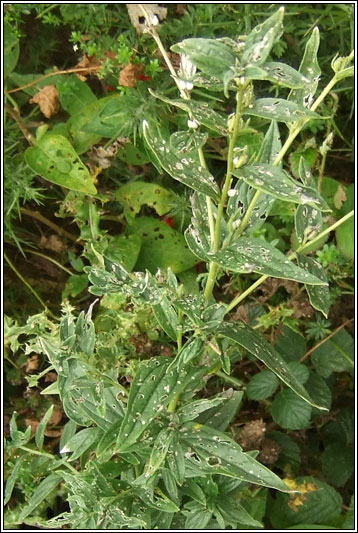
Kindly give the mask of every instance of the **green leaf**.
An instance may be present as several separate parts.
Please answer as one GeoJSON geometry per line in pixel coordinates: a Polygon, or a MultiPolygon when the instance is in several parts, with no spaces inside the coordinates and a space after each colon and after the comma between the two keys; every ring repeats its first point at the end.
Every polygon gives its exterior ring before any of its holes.
{"type": "Polygon", "coordinates": [[[332,372],[341,372],[348,371],[352,372],[354,367],[354,343],[352,337],[345,329],[341,329],[332,337],[323,344],[319,346],[312,352],[311,359],[316,368],[318,374],[326,378],[330,376],[332,372]]]}
{"type": "MultiPolygon", "coordinates": [[[[236,183],[234,188],[230,190],[227,208],[227,212],[230,217],[230,222],[233,228],[239,224],[251,203],[256,191],[243,180],[239,179],[236,183]]],[[[274,163],[282,147],[278,126],[276,121],[272,120],[263,140],[257,153],[256,159],[259,163],[266,164],[274,163]]],[[[249,235],[255,230],[261,227],[269,213],[274,201],[274,197],[262,192],[256,204],[255,208],[252,212],[246,228],[246,233],[249,235]]],[[[282,162],[277,166],[281,169],[282,162]]]]}
{"type": "Polygon", "coordinates": [[[115,193],[115,199],[124,207],[125,213],[130,211],[131,218],[139,213],[140,210],[143,205],[147,205],[154,209],[158,215],[162,216],[169,211],[171,207],[170,204],[173,201],[174,197],[173,193],[161,186],[154,183],[148,183],[140,181],[133,182],[130,182],[117,189],[115,193]]]}
{"type": "Polygon", "coordinates": [[[213,398],[209,399],[196,400],[186,404],[184,406],[177,410],[177,414],[180,418],[182,422],[187,422],[196,419],[199,415],[199,414],[212,408],[222,404],[225,400],[225,398],[218,396],[213,398]]]}
{"type": "Polygon", "coordinates": [[[308,205],[298,205],[295,214],[295,229],[299,245],[300,243],[301,245],[305,238],[309,238],[311,239],[320,231],[322,224],[322,214],[318,209],[308,205]]]}
{"type": "Polygon", "coordinates": [[[72,454],[69,458],[70,461],[77,459],[97,441],[98,441],[102,434],[102,431],[97,427],[89,427],[81,430],[68,440],[65,445],[59,452],[63,454],[72,452],[72,454]]]}
{"type": "MultiPolygon", "coordinates": [[[[155,473],[161,466],[165,460],[169,447],[173,439],[173,432],[171,428],[165,427],[158,434],[154,440],[152,450],[149,459],[146,463],[144,468],[143,479],[145,480],[151,478],[155,473]]],[[[133,484],[140,484],[139,479],[141,478],[137,478],[133,484]]]]}
{"type": "Polygon", "coordinates": [[[194,158],[189,155],[186,157],[179,157],[167,141],[158,137],[150,128],[147,121],[143,121],[143,128],[144,136],[148,145],[159,161],[164,170],[170,174],[175,179],[195,190],[213,198],[217,199],[219,195],[219,189],[213,177],[208,170],[200,165],[194,158]]]}
{"type": "Polygon", "coordinates": [[[142,240],[140,235],[118,235],[114,236],[109,236],[110,240],[108,246],[104,252],[107,258],[115,263],[120,263],[129,273],[133,270],[139,256],[142,244],[142,240]]]}
{"type": "MultiPolygon", "coordinates": [[[[209,221],[207,201],[204,195],[196,193],[190,198],[193,214],[192,223],[185,232],[185,239],[190,249],[197,257],[203,261],[209,261],[208,257],[211,247],[211,238],[209,226],[209,221]]],[[[220,229],[220,240],[222,242],[227,234],[227,228],[224,220],[222,218],[220,229]]],[[[217,208],[211,203],[211,208],[214,221],[216,221],[217,213],[217,208]]]]}
{"type": "Polygon", "coordinates": [[[21,466],[25,459],[28,459],[28,454],[24,454],[17,459],[14,465],[11,470],[11,472],[9,476],[6,481],[4,497],[4,506],[8,503],[10,499],[20,470],[21,466]]]}
{"type": "Polygon", "coordinates": [[[235,326],[229,324],[225,325],[220,328],[220,333],[242,346],[253,355],[260,360],[273,372],[278,376],[280,380],[293,390],[299,396],[311,405],[320,409],[327,409],[318,405],[312,400],[303,386],[292,373],[286,362],[282,358],[280,354],[266,341],[264,337],[245,324],[236,323],[235,326]]]}
{"type": "Polygon", "coordinates": [[[212,512],[205,510],[200,510],[198,509],[193,509],[191,513],[187,517],[185,521],[185,530],[201,530],[206,528],[212,517],[212,512]]]}
{"type": "MultiPolygon", "coordinates": [[[[308,379],[305,384],[307,390],[315,402],[325,407],[329,410],[331,408],[332,400],[332,393],[325,380],[315,372],[311,371],[308,379]]],[[[320,414],[317,410],[317,413],[314,407],[313,414],[320,414]]]]}
{"type": "Polygon", "coordinates": [[[203,341],[197,337],[196,337],[191,340],[188,340],[184,345],[178,352],[176,356],[171,363],[168,370],[174,367],[180,369],[192,362],[192,361],[202,353],[203,347],[203,341]]]}
{"type": "Polygon", "coordinates": [[[74,74],[67,76],[62,76],[58,82],[57,80],[56,86],[62,108],[70,115],[74,115],[79,112],[79,110],[92,103],[98,100],[88,85],[82,81],[74,74]]]}
{"type": "Polygon", "coordinates": [[[283,170],[268,164],[258,164],[243,167],[233,172],[235,176],[242,179],[251,186],[284,201],[307,205],[322,211],[329,211],[329,208],[319,193],[312,188],[303,186],[299,182],[295,181],[283,170]]]}
{"type": "Polygon", "coordinates": [[[322,466],[323,471],[329,481],[336,487],[342,487],[348,480],[351,476],[354,470],[354,446],[352,445],[342,447],[341,443],[336,442],[328,445],[325,449],[321,456],[322,466]]]}
{"type": "Polygon", "coordinates": [[[223,81],[225,75],[231,68],[235,66],[236,59],[234,54],[229,47],[215,39],[191,38],[171,46],[171,50],[176,53],[186,55],[194,65],[207,75],[213,76],[223,81]]]}
{"type": "Polygon", "coordinates": [[[355,497],[353,494],[351,497],[349,508],[345,516],[344,523],[340,526],[343,527],[341,528],[354,530],[355,524],[355,507],[354,503],[355,497]]]}
{"type": "Polygon", "coordinates": [[[272,119],[286,123],[295,122],[306,118],[315,119],[321,119],[322,117],[318,114],[309,110],[303,106],[287,100],[278,98],[263,98],[257,100],[242,112],[243,114],[255,116],[272,120],[272,119]]]}
{"type": "Polygon", "coordinates": [[[270,407],[270,411],[274,421],[282,427],[282,428],[294,430],[299,430],[307,428],[309,424],[312,411],[312,407],[305,401],[292,391],[288,389],[284,389],[276,395],[274,400],[270,407]]]}
{"type": "MultiPolygon", "coordinates": [[[[306,289],[311,305],[320,312],[327,318],[331,303],[330,293],[328,286],[320,285],[322,286],[305,285],[306,289]]],[[[322,281],[327,283],[328,279],[323,267],[315,260],[309,257],[297,254],[297,261],[299,266],[322,281]]]]}
{"type": "Polygon", "coordinates": [[[316,92],[321,72],[318,62],[317,57],[320,41],[320,36],[318,27],[316,26],[313,30],[309,39],[306,44],[302,61],[299,68],[299,72],[308,80],[301,89],[297,89],[290,92],[288,99],[306,107],[310,107],[313,102],[313,98],[316,92]]]}
{"type": "Polygon", "coordinates": [[[41,504],[56,486],[62,481],[62,477],[57,473],[52,473],[42,481],[35,490],[33,494],[28,502],[22,509],[20,514],[18,518],[19,522],[23,522],[26,517],[29,516],[36,507],[41,504]]]}
{"type": "Polygon", "coordinates": [[[145,152],[145,148],[141,140],[137,139],[135,145],[130,142],[126,142],[122,145],[119,145],[117,151],[117,158],[129,165],[143,165],[149,163],[150,160],[145,152]]]}
{"type": "Polygon", "coordinates": [[[337,246],[341,253],[345,258],[349,260],[354,261],[355,253],[355,249],[354,238],[355,232],[354,217],[352,217],[342,224],[336,229],[335,234],[336,238],[337,246]]]}
{"type": "Polygon", "coordinates": [[[148,361],[142,362],[131,384],[126,412],[117,440],[117,451],[122,452],[128,449],[132,444],[136,443],[146,428],[149,426],[156,416],[165,411],[169,403],[187,384],[186,380],[191,378],[190,371],[185,369],[179,372],[174,369],[167,371],[172,359],[164,359],[159,357],[148,361]]]}
{"type": "Polygon", "coordinates": [[[4,62],[3,69],[3,76],[5,80],[8,76],[15,68],[18,60],[20,48],[19,47],[19,41],[17,37],[10,24],[6,20],[4,23],[4,48],[3,55],[4,62]]]}
{"type": "Polygon", "coordinates": [[[194,266],[197,262],[196,257],[190,252],[182,234],[170,227],[163,221],[156,218],[142,216],[135,219],[133,223],[127,227],[127,234],[132,235],[137,235],[141,237],[141,249],[134,269],[144,271],[147,269],[152,273],[156,273],[159,268],[165,271],[169,268],[175,273],[184,271],[194,266]]]}
{"type": "Polygon", "coordinates": [[[244,49],[241,60],[242,66],[251,65],[259,66],[264,64],[274,44],[279,38],[283,31],[283,27],[282,23],[284,15],[284,9],[282,6],[278,11],[261,24],[257,25],[249,34],[246,39],[244,49]]]}
{"type": "Polygon", "coordinates": [[[218,509],[227,523],[230,524],[233,529],[237,528],[237,525],[240,524],[240,530],[244,526],[256,529],[260,529],[263,528],[263,525],[252,517],[242,505],[240,505],[235,497],[224,495],[216,499],[215,504],[218,509]]]}
{"type": "Polygon", "coordinates": [[[276,62],[268,62],[259,68],[255,67],[246,67],[244,71],[244,76],[250,79],[265,80],[270,81],[284,87],[295,88],[302,88],[308,84],[309,80],[295,69],[284,63],[276,62]]]}
{"type": "Polygon", "coordinates": [[[51,182],[66,188],[91,195],[97,194],[97,191],[91,179],[88,169],[82,162],[68,140],[64,136],[47,134],[36,145],[27,149],[24,154],[25,160],[32,170],[46,179],[51,182]]]}
{"type": "Polygon", "coordinates": [[[279,385],[279,381],[276,375],[270,371],[264,370],[259,373],[254,375],[250,380],[246,388],[246,392],[249,399],[258,401],[267,399],[275,393],[279,385]]]}
{"type": "Polygon", "coordinates": [[[274,346],[275,350],[288,362],[293,361],[297,361],[303,357],[306,351],[306,342],[304,337],[286,325],[283,325],[282,331],[277,337],[274,346]]]}
{"type": "Polygon", "coordinates": [[[220,431],[226,431],[229,425],[236,415],[243,397],[243,391],[235,391],[231,388],[222,392],[219,396],[222,396],[225,400],[225,402],[215,407],[213,407],[199,416],[197,422],[216,429],[220,431]]]}
{"type": "MultiPolygon", "coordinates": [[[[228,136],[227,119],[225,116],[214,111],[207,102],[204,102],[195,100],[173,99],[168,98],[149,89],[150,94],[154,97],[169,104],[179,108],[185,111],[195,120],[209,129],[214,131],[224,136],[228,136]]],[[[177,132],[181,134],[188,132],[177,132]]]]}
{"type": "Polygon", "coordinates": [[[65,288],[62,292],[62,299],[64,300],[70,296],[74,298],[80,294],[83,290],[87,288],[88,284],[88,278],[86,274],[74,274],[69,276],[66,282],[65,288]]]}
{"type": "Polygon", "coordinates": [[[282,279],[288,279],[306,284],[319,285],[326,284],[318,278],[310,274],[295,265],[281,252],[276,248],[262,239],[241,237],[229,246],[215,253],[208,252],[208,256],[211,260],[220,265],[223,269],[235,272],[249,273],[254,272],[282,279]]]}
{"type": "Polygon", "coordinates": [[[272,526],[275,529],[282,530],[294,525],[305,524],[322,524],[329,523],[341,513],[342,498],[337,491],[326,483],[316,478],[307,476],[305,477],[300,477],[295,480],[298,485],[304,482],[315,484],[317,490],[306,493],[301,505],[297,506],[295,510],[288,506],[289,496],[281,493],[276,494],[269,508],[269,515],[272,526]]]}
{"type": "Polygon", "coordinates": [[[88,120],[82,127],[84,131],[104,137],[109,138],[122,136],[123,137],[131,135],[133,131],[133,125],[137,120],[138,114],[143,114],[144,102],[137,93],[125,95],[113,95],[97,101],[97,107],[91,106],[92,113],[89,115],[88,120]]]}
{"type": "Polygon", "coordinates": [[[275,466],[276,466],[286,472],[288,466],[293,473],[297,472],[301,461],[301,450],[298,444],[290,437],[285,433],[278,431],[273,431],[268,434],[267,438],[273,440],[278,443],[280,448],[280,452],[278,460],[275,466]]]}
{"type": "Polygon", "coordinates": [[[186,423],[181,430],[180,439],[182,443],[186,448],[185,456],[188,462],[193,464],[203,472],[215,474],[219,474],[244,480],[250,483],[271,487],[281,491],[288,491],[287,486],[272,472],[250,456],[248,453],[244,453],[238,444],[225,434],[209,427],[194,423],[186,423]]]}
{"type": "Polygon", "coordinates": [[[148,490],[143,487],[139,488],[138,486],[134,491],[137,496],[148,506],[157,510],[169,513],[174,513],[180,510],[176,504],[170,499],[159,489],[156,493],[156,489],[148,490]]]}
{"type": "Polygon", "coordinates": [[[52,404],[46,412],[39,424],[36,430],[35,437],[36,446],[37,446],[39,450],[41,450],[43,446],[44,438],[44,433],[47,425],[52,415],[53,410],[53,406],[52,404]]]}
{"type": "Polygon", "coordinates": [[[309,378],[310,374],[310,369],[304,364],[294,361],[290,362],[288,362],[288,368],[289,366],[291,372],[295,375],[297,379],[301,384],[305,384],[309,378]]]}

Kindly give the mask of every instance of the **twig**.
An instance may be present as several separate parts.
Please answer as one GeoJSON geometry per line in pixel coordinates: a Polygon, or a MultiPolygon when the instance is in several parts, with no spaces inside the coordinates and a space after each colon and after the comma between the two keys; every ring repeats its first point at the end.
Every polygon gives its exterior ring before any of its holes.
{"type": "Polygon", "coordinates": [[[99,65],[95,67],[88,67],[74,68],[66,70],[60,71],[55,71],[42,76],[25,85],[24,86],[9,90],[4,94],[8,94],[23,90],[31,86],[36,84],[40,81],[49,77],[56,75],[68,74],[73,73],[87,71],[95,71],[99,69],[99,65]]]}
{"type": "Polygon", "coordinates": [[[15,121],[19,127],[23,134],[26,139],[31,146],[34,146],[36,142],[34,137],[33,136],[27,128],[22,120],[20,115],[17,110],[12,108],[12,107],[5,103],[4,106],[6,110],[15,121]]]}
{"type": "Polygon", "coordinates": [[[37,211],[32,211],[25,208],[21,208],[21,213],[29,216],[38,220],[46,225],[58,233],[59,235],[64,236],[73,241],[82,245],[86,244],[80,239],[74,235],[70,233],[51,221],[46,218],[37,211]]]}
{"type": "Polygon", "coordinates": [[[322,340],[308,351],[302,357],[299,361],[300,363],[309,357],[310,354],[320,346],[330,339],[332,337],[340,330],[348,324],[355,320],[352,318],[350,319],[345,321],[342,325],[335,329],[332,333],[322,340]]]}

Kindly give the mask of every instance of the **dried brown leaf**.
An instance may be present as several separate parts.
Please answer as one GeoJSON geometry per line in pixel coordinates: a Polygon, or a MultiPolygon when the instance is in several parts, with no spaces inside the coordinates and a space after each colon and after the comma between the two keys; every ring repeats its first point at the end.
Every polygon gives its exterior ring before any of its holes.
{"type": "Polygon", "coordinates": [[[134,88],[140,75],[143,74],[143,70],[144,68],[143,64],[134,64],[130,63],[121,70],[119,76],[118,81],[119,85],[126,87],[134,88]]]}
{"type": "Polygon", "coordinates": [[[55,85],[47,85],[41,89],[34,97],[30,99],[29,103],[35,103],[39,105],[41,111],[46,118],[49,118],[57,113],[59,109],[59,102],[58,93],[55,85]]]}

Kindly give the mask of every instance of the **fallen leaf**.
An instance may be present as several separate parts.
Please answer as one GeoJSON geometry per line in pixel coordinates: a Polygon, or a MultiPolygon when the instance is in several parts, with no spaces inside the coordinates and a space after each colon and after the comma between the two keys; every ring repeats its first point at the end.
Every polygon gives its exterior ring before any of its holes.
{"type": "Polygon", "coordinates": [[[47,237],[43,235],[41,237],[39,246],[46,249],[50,250],[54,252],[59,252],[59,253],[65,250],[65,248],[66,248],[64,244],[58,236],[53,234],[48,237],[47,237]]]}
{"type": "Polygon", "coordinates": [[[46,382],[55,382],[57,380],[57,376],[56,372],[51,372],[51,371],[47,373],[44,380],[46,382]]]}
{"type": "Polygon", "coordinates": [[[29,103],[35,103],[39,105],[41,111],[46,118],[49,118],[57,113],[59,109],[60,105],[59,106],[58,92],[55,85],[47,85],[40,90],[34,97],[30,99],[29,103]]]}
{"type": "Polygon", "coordinates": [[[134,64],[130,63],[121,70],[119,76],[118,81],[119,85],[126,87],[134,88],[135,87],[140,75],[142,75],[144,67],[143,64],[134,64]]]}
{"type": "Polygon", "coordinates": [[[86,76],[93,74],[97,72],[101,66],[101,62],[94,56],[87,57],[89,56],[84,55],[76,66],[75,68],[82,69],[86,69],[81,71],[80,73],[75,73],[78,78],[82,81],[86,81],[86,76]]]}
{"type": "Polygon", "coordinates": [[[51,426],[55,426],[59,424],[62,419],[63,415],[63,413],[62,412],[58,410],[54,410],[52,413],[52,415],[48,423],[51,426]]]}

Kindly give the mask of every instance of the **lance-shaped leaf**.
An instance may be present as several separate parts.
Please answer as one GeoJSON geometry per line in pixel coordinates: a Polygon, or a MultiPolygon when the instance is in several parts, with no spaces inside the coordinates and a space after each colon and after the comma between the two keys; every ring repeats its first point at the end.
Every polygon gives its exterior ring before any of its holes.
{"type": "Polygon", "coordinates": [[[234,325],[228,324],[220,327],[220,333],[224,336],[232,340],[237,343],[261,361],[273,372],[277,375],[282,382],[292,389],[295,393],[312,406],[323,410],[327,410],[326,408],[318,405],[314,402],[307,392],[305,388],[296,377],[288,365],[282,357],[266,340],[263,336],[245,324],[238,323],[234,325]]]}
{"type": "MultiPolygon", "coordinates": [[[[210,251],[211,245],[211,238],[209,226],[209,221],[207,201],[204,195],[200,194],[194,194],[190,199],[192,207],[192,211],[193,215],[192,220],[192,225],[185,231],[185,238],[190,249],[197,257],[204,261],[208,261],[207,253],[210,251]]],[[[220,227],[220,242],[223,242],[227,234],[227,226],[225,221],[222,217],[220,227]]],[[[217,208],[212,203],[211,208],[214,220],[216,222],[217,212],[217,208]]]]}
{"type": "Polygon", "coordinates": [[[299,205],[296,210],[295,215],[295,228],[298,241],[301,244],[305,238],[313,238],[313,236],[319,232],[322,225],[322,213],[318,209],[311,206],[307,206],[299,205]]]}
{"type": "Polygon", "coordinates": [[[43,446],[45,429],[52,415],[53,410],[53,406],[52,404],[46,412],[39,424],[36,430],[35,436],[35,440],[37,447],[41,450],[43,446]]]}
{"type": "Polygon", "coordinates": [[[171,50],[176,53],[188,56],[191,62],[204,73],[219,79],[223,80],[225,75],[235,64],[236,58],[231,48],[215,39],[191,38],[171,46],[171,50]]]}
{"type": "Polygon", "coordinates": [[[312,104],[313,98],[316,92],[321,72],[317,59],[317,55],[320,42],[320,36],[318,27],[315,26],[309,39],[306,44],[302,61],[299,68],[299,71],[308,81],[303,87],[290,92],[288,99],[306,107],[308,107],[312,104]]]}
{"type": "Polygon", "coordinates": [[[230,423],[234,418],[237,412],[243,396],[243,391],[234,391],[233,389],[229,389],[222,392],[219,396],[225,400],[224,403],[210,409],[199,416],[198,422],[207,426],[218,429],[220,431],[226,431],[230,423]]]}
{"type": "Polygon", "coordinates": [[[174,368],[168,370],[171,360],[160,358],[153,358],[149,361],[143,362],[139,368],[131,385],[128,401],[126,413],[118,435],[116,448],[118,452],[122,452],[128,449],[132,444],[136,443],[139,437],[159,413],[165,410],[171,400],[185,388],[189,379],[189,382],[194,373],[185,367],[178,371],[174,368]]]}
{"type": "Polygon", "coordinates": [[[184,453],[187,461],[192,463],[198,468],[206,473],[219,474],[240,479],[247,482],[269,487],[285,492],[289,490],[285,484],[279,477],[242,450],[240,446],[227,435],[215,429],[199,424],[189,422],[185,424],[180,432],[180,440],[184,448],[186,446],[184,453]]]}
{"type": "Polygon", "coordinates": [[[282,23],[284,14],[284,8],[282,7],[264,22],[256,26],[249,34],[246,39],[244,49],[241,60],[242,65],[254,65],[259,66],[264,64],[275,42],[278,40],[282,33],[283,27],[282,23]]]}
{"type": "Polygon", "coordinates": [[[309,110],[303,106],[287,100],[278,98],[263,98],[257,100],[243,111],[243,114],[257,116],[259,117],[286,123],[295,122],[302,119],[319,119],[324,118],[314,112],[309,110]]]}
{"type": "Polygon", "coordinates": [[[97,191],[91,179],[88,169],[82,162],[68,140],[64,136],[48,134],[41,138],[39,142],[34,146],[27,149],[24,154],[25,160],[32,170],[51,182],[66,188],[76,191],[92,195],[96,194],[97,191]]]}
{"type": "MultiPolygon", "coordinates": [[[[325,317],[327,318],[331,303],[330,293],[328,285],[324,286],[323,285],[319,286],[306,285],[306,289],[311,305],[316,309],[322,312],[325,317]]],[[[309,257],[297,254],[298,265],[305,270],[316,277],[327,283],[328,281],[326,274],[322,266],[315,260],[309,257]]]]}
{"type": "Polygon", "coordinates": [[[186,157],[178,157],[177,153],[172,149],[170,145],[165,139],[161,139],[154,133],[150,129],[147,121],[143,121],[143,130],[145,139],[148,145],[159,161],[164,170],[170,174],[175,179],[195,190],[215,199],[219,198],[219,189],[213,177],[207,169],[198,164],[196,160],[189,155],[186,157]]]}
{"type": "Polygon", "coordinates": [[[253,272],[283,279],[287,279],[313,285],[324,285],[328,284],[318,278],[298,267],[276,248],[270,244],[258,238],[250,238],[242,237],[237,240],[226,248],[221,250],[214,254],[210,253],[208,254],[212,261],[216,262],[224,269],[236,272],[249,273],[253,272]]]}
{"type": "Polygon", "coordinates": [[[177,314],[174,308],[167,297],[163,293],[161,300],[158,304],[152,304],[152,309],[157,320],[160,326],[167,334],[172,340],[176,341],[178,332],[179,323],[177,314]]]}
{"type": "Polygon", "coordinates": [[[220,405],[227,400],[224,396],[218,396],[210,399],[205,399],[193,401],[186,404],[177,411],[177,414],[182,422],[185,422],[193,420],[199,416],[199,414],[219,405],[220,405]]]}
{"type": "Polygon", "coordinates": [[[161,94],[155,92],[149,89],[150,94],[156,98],[162,101],[186,111],[189,115],[199,123],[220,134],[226,136],[228,135],[227,122],[227,118],[213,110],[208,103],[194,100],[175,99],[171,99],[161,94]]]}
{"type": "Polygon", "coordinates": [[[133,485],[145,485],[152,480],[154,475],[164,462],[170,445],[173,439],[174,434],[172,428],[164,427],[158,434],[155,439],[153,443],[152,450],[149,458],[145,465],[143,474],[136,479],[133,483],[133,485]]]}
{"type": "Polygon", "coordinates": [[[256,165],[249,165],[235,171],[232,173],[237,177],[242,179],[251,186],[284,201],[307,205],[322,211],[330,211],[330,209],[324,200],[315,189],[301,185],[299,182],[295,182],[285,171],[269,164],[258,164],[256,165]]]}
{"type": "Polygon", "coordinates": [[[310,80],[293,68],[283,63],[277,62],[268,62],[260,67],[246,67],[244,71],[244,76],[250,79],[265,80],[276,83],[281,86],[292,88],[301,88],[308,84],[310,80]]]}
{"type": "Polygon", "coordinates": [[[35,490],[33,494],[28,502],[22,509],[18,518],[21,523],[36,507],[42,503],[51,492],[62,480],[62,476],[56,473],[52,473],[47,477],[45,478],[35,490]]]}

